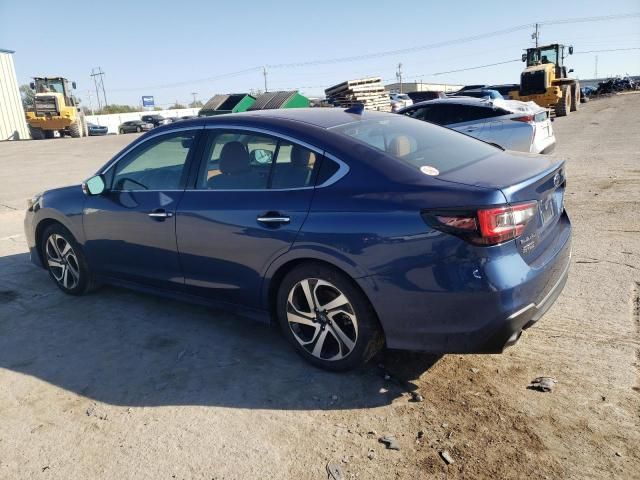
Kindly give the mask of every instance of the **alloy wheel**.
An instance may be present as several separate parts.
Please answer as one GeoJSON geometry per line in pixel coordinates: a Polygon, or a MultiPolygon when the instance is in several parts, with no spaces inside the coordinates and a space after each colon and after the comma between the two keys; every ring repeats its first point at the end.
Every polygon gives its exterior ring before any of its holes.
{"type": "Polygon", "coordinates": [[[315,278],[310,278],[297,282],[290,291],[287,300],[287,319],[289,327],[297,342],[313,356],[324,361],[333,361],[340,360],[348,356],[353,350],[358,339],[358,324],[354,309],[347,296],[334,285],[324,280],[315,278]]]}
{"type": "Polygon", "coordinates": [[[72,290],[79,284],[80,276],[80,270],[77,257],[71,245],[63,236],[55,233],[49,236],[45,245],[45,250],[48,268],[56,281],[66,290],[72,290]]]}

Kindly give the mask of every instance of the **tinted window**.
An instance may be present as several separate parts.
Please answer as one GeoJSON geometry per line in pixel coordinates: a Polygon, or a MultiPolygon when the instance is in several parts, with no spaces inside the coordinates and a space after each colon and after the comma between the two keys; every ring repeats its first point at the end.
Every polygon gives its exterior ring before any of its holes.
{"type": "Polygon", "coordinates": [[[273,167],[271,183],[271,188],[299,188],[313,185],[313,173],[317,158],[315,153],[303,147],[285,141],[281,141],[278,146],[276,161],[273,167]]]}
{"type": "Polygon", "coordinates": [[[112,188],[116,190],[171,190],[181,188],[181,181],[186,160],[196,133],[181,133],[164,136],[158,139],[148,141],[118,162],[113,171],[112,188]]]}
{"type": "Polygon", "coordinates": [[[316,181],[316,185],[321,185],[331,178],[339,169],[339,165],[335,162],[326,157],[323,157],[320,164],[320,167],[316,181]]]}
{"type": "Polygon", "coordinates": [[[266,189],[272,163],[276,152],[277,140],[271,137],[243,132],[225,132],[213,131],[209,133],[205,153],[206,162],[200,174],[198,188],[218,190],[266,189]]]}
{"type": "Polygon", "coordinates": [[[426,166],[433,166],[443,173],[480,160],[497,152],[497,148],[475,139],[451,130],[438,127],[426,122],[417,122],[402,115],[381,117],[377,120],[364,120],[330,128],[337,133],[350,137],[405,161],[417,167],[426,166]]]}

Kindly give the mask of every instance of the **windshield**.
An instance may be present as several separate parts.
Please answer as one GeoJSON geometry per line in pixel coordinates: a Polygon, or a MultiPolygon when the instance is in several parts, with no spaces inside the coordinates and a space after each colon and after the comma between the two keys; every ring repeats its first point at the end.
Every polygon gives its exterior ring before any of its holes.
{"type": "Polygon", "coordinates": [[[552,63],[554,64],[558,63],[557,54],[555,47],[548,47],[550,48],[534,49],[528,51],[527,66],[532,66],[532,65],[552,63]]]}
{"type": "Polygon", "coordinates": [[[59,93],[64,94],[64,89],[63,84],[61,79],[36,79],[36,93],[59,93]]]}
{"type": "Polygon", "coordinates": [[[488,156],[496,153],[496,147],[460,133],[422,121],[402,116],[391,118],[386,116],[380,119],[364,120],[330,128],[331,131],[350,137],[407,162],[418,168],[425,167],[435,167],[441,174],[479,161],[488,156]]]}

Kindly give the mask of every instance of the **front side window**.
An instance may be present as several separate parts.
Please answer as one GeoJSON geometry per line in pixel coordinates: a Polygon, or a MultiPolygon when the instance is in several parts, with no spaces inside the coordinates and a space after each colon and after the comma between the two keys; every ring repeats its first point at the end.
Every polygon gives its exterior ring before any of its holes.
{"type": "Polygon", "coordinates": [[[173,190],[181,188],[185,164],[195,136],[193,132],[172,134],[148,141],[118,162],[113,171],[111,184],[113,190],[173,190]]]}
{"type": "Polygon", "coordinates": [[[234,131],[211,131],[208,137],[204,153],[205,162],[199,176],[197,188],[215,190],[258,190],[271,188],[280,189],[301,188],[313,185],[315,167],[317,160],[315,153],[301,146],[270,136],[248,132],[234,131]]]}

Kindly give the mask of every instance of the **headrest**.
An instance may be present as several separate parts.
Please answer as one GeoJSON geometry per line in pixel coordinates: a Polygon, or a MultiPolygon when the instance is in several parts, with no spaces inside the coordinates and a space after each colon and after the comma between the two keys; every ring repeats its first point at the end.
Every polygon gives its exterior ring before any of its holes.
{"type": "Polygon", "coordinates": [[[398,136],[393,138],[389,144],[388,149],[388,153],[397,157],[402,157],[407,155],[411,153],[411,144],[410,140],[407,136],[403,135],[398,136]]]}
{"type": "Polygon", "coordinates": [[[308,167],[311,159],[312,152],[307,149],[293,145],[291,152],[291,161],[292,165],[299,167],[308,167]]]}
{"type": "Polygon", "coordinates": [[[222,174],[236,174],[246,172],[250,170],[250,156],[245,146],[239,141],[226,143],[222,148],[219,161],[219,167],[222,174]]]}

